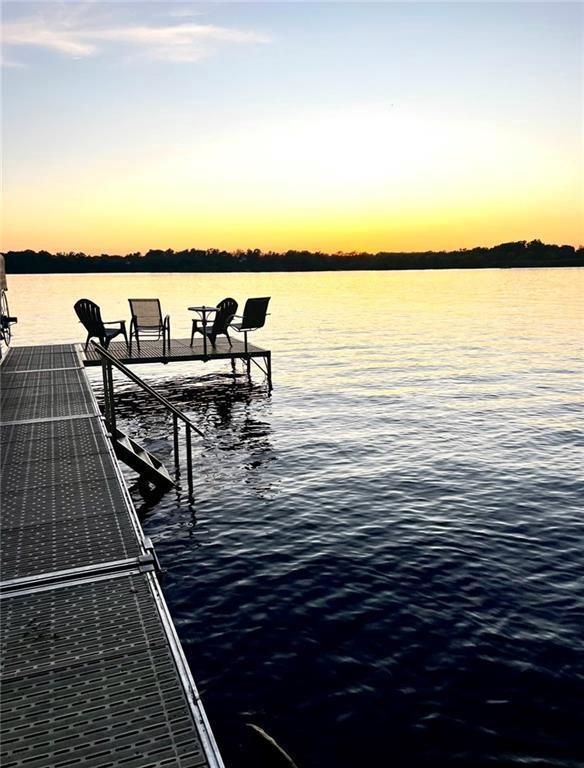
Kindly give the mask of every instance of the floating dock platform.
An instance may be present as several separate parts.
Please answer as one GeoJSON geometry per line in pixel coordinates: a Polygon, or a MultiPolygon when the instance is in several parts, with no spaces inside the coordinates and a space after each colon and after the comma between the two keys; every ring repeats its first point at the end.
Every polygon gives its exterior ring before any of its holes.
{"type": "MultiPolygon", "coordinates": [[[[131,353],[124,341],[112,341],[107,349],[114,358],[124,365],[158,363],[168,364],[174,362],[222,360],[230,360],[233,367],[237,359],[242,360],[247,367],[248,377],[250,373],[250,367],[252,362],[265,374],[268,384],[268,388],[272,390],[271,361],[271,351],[233,339],[231,345],[225,339],[217,337],[215,347],[197,337],[191,345],[188,339],[172,339],[168,349],[164,350],[162,341],[141,341],[139,351],[134,340],[131,353]]],[[[101,365],[101,356],[91,343],[83,354],[83,362],[85,366],[94,366],[101,365]]]]}
{"type": "Polygon", "coordinates": [[[0,563],[1,657],[0,673],[2,737],[0,763],[3,768],[118,768],[223,768],[222,760],[159,586],[152,547],[143,534],[83,367],[84,361],[76,345],[11,348],[0,365],[0,386],[2,463],[0,563]]]}

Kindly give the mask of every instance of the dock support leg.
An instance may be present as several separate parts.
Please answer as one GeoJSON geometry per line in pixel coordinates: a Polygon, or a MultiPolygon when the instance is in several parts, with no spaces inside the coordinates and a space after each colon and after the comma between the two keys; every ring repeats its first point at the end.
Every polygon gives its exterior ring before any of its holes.
{"type": "Polygon", "coordinates": [[[249,382],[251,383],[251,362],[249,357],[248,356],[245,360],[247,376],[249,382]]]}
{"type": "Polygon", "coordinates": [[[265,357],[267,377],[268,387],[268,391],[271,392],[273,388],[272,385],[272,381],[271,358],[271,352],[268,352],[265,357]]]}
{"type": "Polygon", "coordinates": [[[231,368],[234,381],[235,383],[236,377],[236,369],[235,358],[233,357],[231,357],[231,368]]]}

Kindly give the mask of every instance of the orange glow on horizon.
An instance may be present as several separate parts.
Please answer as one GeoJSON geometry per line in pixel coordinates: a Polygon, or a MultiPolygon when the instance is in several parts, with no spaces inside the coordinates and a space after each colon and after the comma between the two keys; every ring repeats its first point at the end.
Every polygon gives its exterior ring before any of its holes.
{"type": "Polygon", "coordinates": [[[359,109],[314,112],[307,117],[253,121],[211,136],[184,150],[159,150],[157,156],[138,145],[133,153],[88,159],[84,168],[64,168],[40,174],[38,178],[6,184],[2,249],[124,254],[156,248],[202,248],[284,250],[292,249],[329,252],[454,250],[511,241],[539,239],[545,242],[578,246],[584,241],[582,171],[567,149],[541,145],[522,133],[499,129],[489,124],[416,112],[413,108],[398,112],[372,105],[361,105],[359,109]]]}

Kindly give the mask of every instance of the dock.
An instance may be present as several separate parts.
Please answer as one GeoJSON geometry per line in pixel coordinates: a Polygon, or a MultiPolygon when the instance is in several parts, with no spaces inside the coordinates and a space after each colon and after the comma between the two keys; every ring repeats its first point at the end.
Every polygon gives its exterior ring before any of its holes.
{"type": "MultiPolygon", "coordinates": [[[[125,341],[112,341],[108,347],[109,353],[123,365],[196,361],[229,360],[233,367],[238,359],[246,366],[249,377],[252,362],[265,374],[269,390],[272,390],[271,361],[271,351],[232,338],[231,346],[226,339],[217,337],[215,348],[209,343],[197,338],[191,346],[189,339],[172,339],[168,350],[163,349],[162,341],[142,341],[139,350],[134,340],[131,355],[125,341]]],[[[91,342],[83,355],[83,364],[88,367],[101,365],[101,357],[91,342]]]]}
{"type": "MultiPolygon", "coordinates": [[[[222,759],[179,642],[159,584],[153,547],[143,535],[83,365],[100,364],[74,344],[11,348],[0,365],[0,384],[2,464],[0,561],[1,659],[0,669],[2,738],[0,760],[2,768],[115,767],[223,768],[222,759]]],[[[182,345],[173,341],[171,352],[180,358],[182,345]]],[[[142,362],[151,362],[144,344],[142,362]]]]}

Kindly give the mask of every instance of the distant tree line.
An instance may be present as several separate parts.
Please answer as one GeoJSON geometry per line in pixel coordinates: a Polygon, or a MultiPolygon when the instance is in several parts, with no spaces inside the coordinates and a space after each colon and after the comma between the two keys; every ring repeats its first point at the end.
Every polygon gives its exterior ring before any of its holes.
{"type": "Polygon", "coordinates": [[[567,245],[544,244],[539,240],[503,243],[492,247],[480,247],[450,251],[400,252],[379,252],[374,254],[365,252],[333,253],[289,250],[283,253],[253,249],[232,252],[216,249],[187,249],[179,251],[151,249],[145,254],[131,253],[124,256],[104,254],[94,256],[74,252],[53,254],[46,251],[9,251],[5,253],[7,272],[14,274],[41,273],[124,272],[241,272],[361,270],[379,270],[529,267],[561,267],[584,266],[584,248],[567,245]]]}

